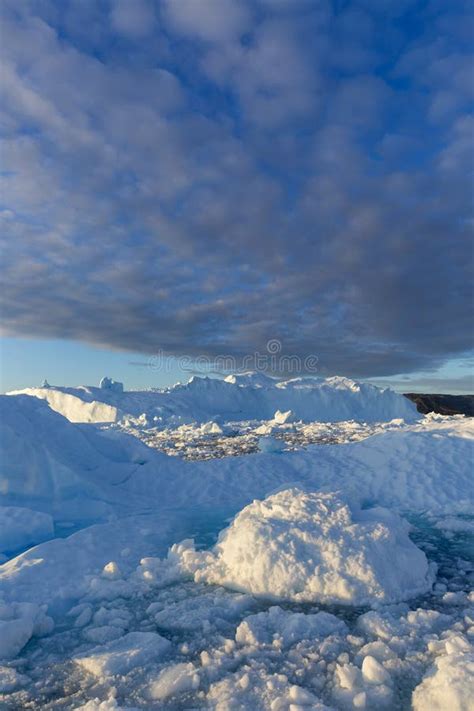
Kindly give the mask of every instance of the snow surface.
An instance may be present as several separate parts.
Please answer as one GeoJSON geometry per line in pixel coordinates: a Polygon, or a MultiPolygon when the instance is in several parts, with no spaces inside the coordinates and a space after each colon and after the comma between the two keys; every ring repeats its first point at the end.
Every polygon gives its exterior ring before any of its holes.
{"type": "MultiPolygon", "coordinates": [[[[432,416],[418,419],[391,413],[367,425],[356,422],[356,407],[351,408],[350,422],[274,422],[276,409],[306,419],[294,406],[299,397],[288,394],[319,391],[312,380],[248,384],[242,379],[230,386],[229,400],[213,398],[224,407],[211,409],[206,393],[188,424],[190,393],[224,387],[199,383],[170,389],[167,393],[120,393],[109,390],[84,392],[82,404],[96,403],[117,408],[136,397],[135,419],[146,413],[140,424],[74,424],[50,408],[45,400],[24,395],[0,396],[0,490],[5,511],[2,520],[7,562],[0,566],[0,707],[8,709],[83,709],[97,711],[143,708],[293,711],[304,709],[471,709],[474,608],[472,445],[474,426],[468,418],[432,416]],[[230,435],[232,427],[255,443],[255,454],[193,461],[168,456],[142,443],[159,427],[176,430],[174,439],[214,454],[210,441],[230,435]],[[283,452],[256,452],[261,435],[284,440],[283,452]],[[257,392],[270,391],[268,410],[255,417],[257,392]],[[172,396],[175,409],[156,411],[157,395],[172,396]],[[238,417],[227,415],[235,392],[238,417]],[[327,444],[309,444],[320,435],[327,444]],[[284,400],[272,399],[278,389],[284,400]]],[[[332,415],[336,400],[367,403],[365,390],[341,378],[319,388],[331,394],[332,415]]]]}
{"type": "Polygon", "coordinates": [[[14,507],[0,506],[0,554],[4,555],[8,553],[17,552],[39,542],[52,538],[54,534],[54,525],[52,517],[48,514],[26,508],[14,507]]]}

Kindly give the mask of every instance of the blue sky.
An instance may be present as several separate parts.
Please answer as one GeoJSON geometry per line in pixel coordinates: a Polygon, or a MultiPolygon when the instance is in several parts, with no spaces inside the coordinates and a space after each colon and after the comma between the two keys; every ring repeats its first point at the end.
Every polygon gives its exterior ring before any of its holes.
{"type": "MultiPolygon", "coordinates": [[[[2,339],[0,354],[1,392],[39,385],[46,379],[51,385],[98,385],[104,374],[124,382],[127,388],[165,387],[179,381],[184,383],[195,374],[219,378],[212,366],[212,357],[208,366],[193,361],[192,357],[152,356],[94,347],[70,341],[58,340],[47,341],[16,338],[2,339]]],[[[469,359],[454,359],[434,371],[422,371],[394,376],[363,379],[383,387],[390,387],[400,392],[450,392],[456,395],[474,391],[473,362],[469,359]]]]}
{"type": "Polygon", "coordinates": [[[2,77],[0,214],[3,254],[1,376],[4,390],[48,379],[58,383],[96,382],[106,373],[134,387],[165,384],[188,375],[173,358],[228,355],[238,360],[276,338],[287,355],[317,355],[320,375],[339,374],[391,383],[400,388],[460,392],[472,390],[472,180],[473,150],[472,16],[465,2],[263,0],[5,0],[1,4],[2,77]],[[171,356],[167,373],[146,366],[159,351],[171,356]]]}

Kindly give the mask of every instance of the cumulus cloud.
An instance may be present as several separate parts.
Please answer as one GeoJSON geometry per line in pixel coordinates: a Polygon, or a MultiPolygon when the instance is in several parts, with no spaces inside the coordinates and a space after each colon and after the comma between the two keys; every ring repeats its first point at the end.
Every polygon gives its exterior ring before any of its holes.
{"type": "Polygon", "coordinates": [[[251,14],[249,6],[241,0],[198,0],[163,0],[161,4],[163,18],[170,31],[185,36],[210,42],[224,43],[237,39],[248,28],[251,18],[251,14]]]}
{"type": "Polygon", "coordinates": [[[153,4],[143,0],[113,0],[110,15],[113,28],[120,34],[133,38],[139,38],[149,34],[153,31],[153,26],[155,21],[153,9],[153,4]]]}
{"type": "Polygon", "coordinates": [[[174,354],[244,355],[264,348],[269,338],[279,338],[286,353],[318,355],[322,372],[377,377],[436,366],[471,349],[471,213],[472,119],[469,115],[469,39],[462,30],[466,9],[432,2],[417,9],[406,3],[384,3],[385,15],[370,1],[340,9],[331,3],[225,0],[182,0],[98,4],[28,0],[20,6],[8,0],[2,4],[3,105],[2,116],[1,231],[4,243],[2,314],[6,334],[73,339],[146,354],[161,349],[174,354]],[[88,17],[91,32],[82,32],[88,17]]]}

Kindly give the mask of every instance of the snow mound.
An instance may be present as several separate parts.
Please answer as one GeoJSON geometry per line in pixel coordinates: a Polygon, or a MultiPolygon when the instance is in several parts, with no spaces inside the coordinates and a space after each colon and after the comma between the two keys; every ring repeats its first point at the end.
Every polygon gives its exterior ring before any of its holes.
{"type": "Polygon", "coordinates": [[[414,711],[472,711],[474,707],[474,652],[469,652],[443,655],[436,659],[434,664],[421,683],[414,691],[412,701],[414,711]]]}
{"type": "Polygon", "coordinates": [[[199,430],[202,435],[207,435],[222,434],[223,432],[222,428],[215,422],[210,421],[202,424],[199,430]]]}
{"type": "Polygon", "coordinates": [[[113,695],[111,693],[110,697],[102,701],[98,698],[92,699],[83,705],[76,707],[75,711],[139,711],[136,707],[125,706],[120,706],[113,695]]]}
{"type": "Polygon", "coordinates": [[[1,533],[8,546],[15,543],[21,547],[27,537],[33,537],[31,543],[37,543],[43,535],[47,539],[51,530],[51,521],[40,515],[30,514],[24,509],[33,509],[52,515],[55,520],[87,520],[99,518],[111,509],[104,501],[104,488],[127,478],[137,467],[136,463],[147,459],[149,450],[135,438],[120,436],[117,440],[92,428],[75,425],[49,407],[44,401],[28,396],[0,396],[0,488],[3,505],[20,509],[20,511],[3,511],[1,533]]]}
{"type": "Polygon", "coordinates": [[[193,572],[196,581],[202,580],[273,599],[374,606],[405,600],[428,591],[433,583],[433,573],[424,554],[408,537],[409,525],[396,514],[382,508],[363,510],[353,509],[336,493],[308,493],[294,488],[278,492],[262,501],[256,501],[244,508],[221,534],[213,551],[193,554],[187,549],[181,555],[183,565],[193,572]]]}
{"type": "Polygon", "coordinates": [[[210,629],[213,623],[224,627],[225,622],[236,622],[242,615],[255,607],[256,602],[252,596],[235,594],[229,597],[229,593],[221,588],[216,593],[212,592],[195,596],[190,604],[189,599],[184,602],[180,601],[169,604],[164,609],[155,603],[150,604],[147,612],[154,620],[159,629],[175,633],[179,631],[188,633],[202,629],[204,626],[210,629]]]}
{"type": "Polygon", "coordinates": [[[285,381],[279,381],[262,373],[246,373],[229,376],[224,380],[194,376],[186,385],[179,384],[163,390],[135,391],[122,392],[123,385],[108,378],[102,379],[100,388],[90,386],[30,388],[8,394],[25,394],[47,400],[51,407],[73,422],[117,422],[122,419],[143,417],[143,426],[155,426],[157,421],[170,424],[188,422],[204,423],[213,420],[218,412],[221,420],[272,420],[282,418],[284,422],[295,420],[328,422],[352,420],[368,422],[388,421],[398,418],[412,421],[420,418],[415,405],[405,397],[387,389],[381,389],[366,383],[360,383],[344,378],[297,378],[285,381]]]}
{"type": "Polygon", "coordinates": [[[0,553],[6,553],[22,549],[44,541],[52,537],[54,533],[53,518],[48,514],[31,510],[27,508],[0,506],[0,553]]]}

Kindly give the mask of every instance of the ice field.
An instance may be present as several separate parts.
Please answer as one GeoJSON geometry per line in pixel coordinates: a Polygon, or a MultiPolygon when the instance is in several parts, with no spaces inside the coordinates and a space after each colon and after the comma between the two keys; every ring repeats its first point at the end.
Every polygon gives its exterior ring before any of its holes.
{"type": "Polygon", "coordinates": [[[36,388],[0,397],[1,445],[0,467],[0,707],[7,709],[190,709],[295,711],[315,709],[398,709],[463,711],[474,708],[474,607],[473,422],[465,417],[420,416],[411,402],[399,395],[342,378],[278,380],[246,373],[221,381],[202,378],[161,391],[129,392],[107,378],[100,388],[36,388]]]}

